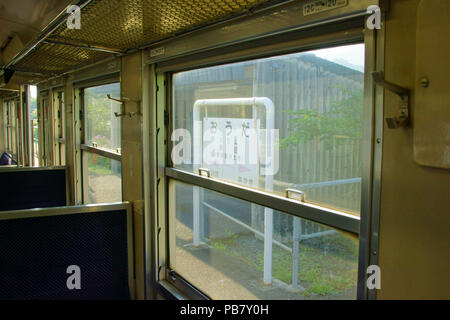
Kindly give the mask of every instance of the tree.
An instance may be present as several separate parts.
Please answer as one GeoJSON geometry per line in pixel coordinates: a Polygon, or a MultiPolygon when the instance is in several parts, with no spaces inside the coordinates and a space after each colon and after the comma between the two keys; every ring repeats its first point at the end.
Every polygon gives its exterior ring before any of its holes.
{"type": "Polygon", "coordinates": [[[297,145],[300,143],[305,143],[314,139],[318,138],[320,142],[325,144],[326,148],[330,149],[340,144],[345,140],[349,141],[348,139],[360,142],[362,135],[363,89],[352,90],[343,89],[343,98],[333,103],[330,109],[324,112],[321,112],[315,109],[288,110],[284,111],[293,117],[287,121],[291,130],[291,134],[280,141],[281,147],[287,147],[291,145],[297,145]],[[342,137],[347,139],[336,139],[336,137],[342,137]]]}

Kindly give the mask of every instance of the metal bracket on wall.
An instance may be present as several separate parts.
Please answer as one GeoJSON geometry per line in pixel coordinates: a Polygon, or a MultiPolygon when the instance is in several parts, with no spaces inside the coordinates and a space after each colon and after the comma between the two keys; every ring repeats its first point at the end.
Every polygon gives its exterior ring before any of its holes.
{"type": "Polygon", "coordinates": [[[398,128],[402,126],[406,127],[406,126],[410,125],[410,113],[409,106],[410,94],[410,90],[392,83],[385,80],[383,73],[375,70],[372,74],[373,79],[376,84],[398,95],[401,99],[399,104],[398,115],[397,117],[387,117],[385,118],[388,128],[393,129],[398,128]]]}
{"type": "Polygon", "coordinates": [[[110,94],[107,94],[107,98],[110,100],[112,100],[121,104],[121,113],[114,112],[116,113],[113,114],[117,117],[127,116],[131,117],[135,115],[142,115],[140,104],[141,106],[141,102],[140,100],[136,100],[130,99],[126,97],[123,97],[122,100],[114,98],[112,98],[110,94]],[[137,104],[137,111],[135,112],[125,112],[125,107],[124,109],[125,102],[136,102],[137,104]]]}

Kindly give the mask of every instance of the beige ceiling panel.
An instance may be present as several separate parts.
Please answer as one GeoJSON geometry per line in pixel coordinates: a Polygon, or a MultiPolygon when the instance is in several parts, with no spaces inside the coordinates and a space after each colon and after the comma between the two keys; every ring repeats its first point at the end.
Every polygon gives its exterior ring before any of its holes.
{"type": "Polygon", "coordinates": [[[15,66],[19,70],[27,70],[27,71],[51,75],[55,75],[79,67],[93,63],[110,56],[109,54],[102,52],[85,49],[74,47],[55,44],[43,44],[36,50],[27,56],[15,66]]]}
{"type": "MultiPolygon", "coordinates": [[[[135,48],[160,40],[246,12],[250,9],[266,3],[278,3],[278,0],[176,0],[92,0],[81,10],[81,29],[69,29],[64,22],[48,39],[54,41],[117,49],[122,51],[135,48]]],[[[26,57],[16,65],[17,69],[43,73],[51,75],[59,74],[84,65],[98,61],[112,54],[67,45],[44,43],[36,48],[26,57]]]]}
{"type": "Polygon", "coordinates": [[[52,39],[63,41],[74,40],[93,45],[100,45],[124,50],[134,48],[148,42],[159,40],[175,34],[217,21],[231,15],[240,13],[252,7],[269,1],[265,0],[149,0],[143,1],[139,0],[93,0],[81,13],[81,29],[70,29],[63,25],[53,34],[52,39]]]}

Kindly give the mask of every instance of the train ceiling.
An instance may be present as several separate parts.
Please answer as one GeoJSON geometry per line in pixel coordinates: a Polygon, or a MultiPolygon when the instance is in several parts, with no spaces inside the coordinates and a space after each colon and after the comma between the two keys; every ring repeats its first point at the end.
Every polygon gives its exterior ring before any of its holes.
{"type": "MultiPolygon", "coordinates": [[[[3,10],[9,17],[0,16],[0,23],[5,27],[0,35],[2,43],[3,67],[11,67],[19,72],[40,74],[44,78],[55,76],[85,65],[91,64],[117,54],[125,53],[174,36],[179,35],[216,22],[251,12],[255,8],[284,1],[262,0],[102,0],[80,1],[76,2],[81,8],[81,29],[68,29],[66,22],[55,24],[56,18],[64,15],[69,1],[47,1],[23,0],[35,3],[35,9],[26,15],[20,15],[21,6],[14,6],[8,10],[3,10]],[[11,66],[12,59],[5,59],[4,51],[8,48],[8,41],[17,33],[16,29],[25,28],[27,34],[32,34],[33,38],[24,45],[13,58],[23,51],[32,43],[43,36],[44,29],[40,24],[49,22],[49,12],[53,13],[55,18],[50,24],[54,25],[53,31],[23,57],[11,66]],[[32,27],[23,21],[32,21],[30,17],[34,11],[34,16],[43,17],[34,21],[32,27]],[[55,14],[55,9],[59,9],[60,14],[55,14]],[[14,24],[14,19],[20,20],[14,24]]],[[[0,0],[0,8],[6,8],[13,2],[0,0]]]]}

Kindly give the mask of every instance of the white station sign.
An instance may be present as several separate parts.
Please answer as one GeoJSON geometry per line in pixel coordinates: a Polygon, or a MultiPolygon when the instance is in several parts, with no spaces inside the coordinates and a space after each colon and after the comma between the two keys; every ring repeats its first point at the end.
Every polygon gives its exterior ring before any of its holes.
{"type": "Polygon", "coordinates": [[[258,186],[259,168],[258,136],[260,121],[255,119],[229,118],[208,118],[204,117],[202,121],[203,128],[202,151],[202,162],[201,166],[210,170],[211,176],[233,181],[249,186],[258,186]]]}

